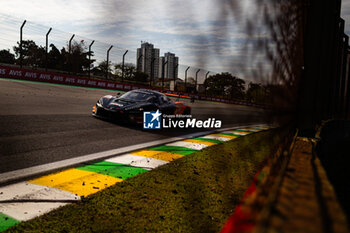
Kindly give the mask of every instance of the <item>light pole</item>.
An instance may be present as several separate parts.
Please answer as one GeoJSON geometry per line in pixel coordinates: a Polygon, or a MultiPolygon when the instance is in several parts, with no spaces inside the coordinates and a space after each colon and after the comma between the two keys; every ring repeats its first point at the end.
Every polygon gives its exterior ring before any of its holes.
{"type": "Polygon", "coordinates": [[[187,92],[187,71],[190,69],[190,65],[185,71],[185,88],[187,92]]]}
{"type": "Polygon", "coordinates": [[[95,41],[94,40],[90,43],[89,48],[89,66],[88,73],[88,77],[90,77],[91,67],[91,55],[92,51],[91,53],[91,48],[95,41]]]}
{"type": "Polygon", "coordinates": [[[195,89],[197,93],[197,82],[198,74],[200,71],[200,69],[198,69],[196,73],[195,85],[195,89]]]}
{"type": "Polygon", "coordinates": [[[107,68],[106,71],[106,78],[108,81],[109,70],[108,72],[109,68],[109,54],[110,50],[114,47],[113,46],[112,44],[109,49],[107,51],[107,59],[106,63],[107,61],[106,68],[107,68]]]}
{"type": "Polygon", "coordinates": [[[122,83],[124,80],[124,67],[125,57],[128,52],[128,50],[125,50],[127,51],[123,54],[122,67],[122,83]]]}
{"type": "Polygon", "coordinates": [[[162,89],[164,89],[164,82],[165,70],[165,66],[168,62],[167,60],[165,63],[163,59],[162,70],[162,89]]]}
{"type": "Polygon", "coordinates": [[[20,46],[19,44],[20,50],[20,66],[22,69],[22,62],[23,58],[22,51],[22,42],[23,28],[26,22],[26,21],[25,19],[20,28],[20,46]]]}
{"type": "Polygon", "coordinates": [[[50,31],[51,33],[52,28],[50,28],[46,35],[46,49],[45,64],[45,69],[47,72],[48,60],[48,38],[50,31]]]}

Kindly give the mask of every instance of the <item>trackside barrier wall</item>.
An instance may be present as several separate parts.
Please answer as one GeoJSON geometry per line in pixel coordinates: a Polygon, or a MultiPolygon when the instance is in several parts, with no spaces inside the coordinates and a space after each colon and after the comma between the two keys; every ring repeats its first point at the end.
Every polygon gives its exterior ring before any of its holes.
{"type": "Polygon", "coordinates": [[[99,80],[70,75],[42,71],[36,70],[25,69],[16,67],[0,65],[0,77],[21,80],[36,81],[49,83],[62,84],[74,86],[86,87],[107,89],[114,90],[128,91],[138,89],[144,89],[142,88],[157,90],[166,94],[170,96],[176,96],[180,95],[185,98],[191,98],[188,96],[192,96],[196,99],[201,100],[205,100],[218,102],[235,104],[251,106],[262,107],[264,106],[244,102],[242,101],[235,101],[222,98],[194,95],[187,93],[178,92],[169,90],[163,90],[159,88],[152,87],[139,85],[135,84],[123,83],[112,81],[99,80]]]}

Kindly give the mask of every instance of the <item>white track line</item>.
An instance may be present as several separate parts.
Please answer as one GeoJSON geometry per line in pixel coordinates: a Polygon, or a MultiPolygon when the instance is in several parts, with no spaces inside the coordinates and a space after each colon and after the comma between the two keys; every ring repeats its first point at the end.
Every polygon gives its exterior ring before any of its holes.
{"type": "Polygon", "coordinates": [[[256,129],[244,128],[239,129],[241,130],[253,132],[257,132],[262,131],[260,129],[256,129]]]}
{"type": "MultiPolygon", "coordinates": [[[[0,212],[20,221],[25,221],[29,220],[72,202],[80,200],[79,196],[65,191],[50,187],[38,185],[26,182],[18,183],[0,187],[0,212]]],[[[93,160],[102,159],[116,154],[120,154],[126,151],[133,151],[162,144],[173,141],[177,142],[166,144],[169,146],[180,146],[199,150],[208,146],[198,143],[184,142],[180,140],[206,135],[204,138],[210,138],[223,141],[228,141],[232,139],[221,137],[207,135],[216,132],[222,132],[229,129],[234,129],[233,127],[224,129],[191,134],[180,137],[170,138],[149,143],[145,143],[141,144],[93,154],[82,156],[77,158],[69,159],[57,162],[0,174],[0,182],[13,180],[51,170],[66,167],[67,165],[72,165],[93,160]],[[10,178],[11,175],[15,177],[10,178]]],[[[150,170],[169,162],[165,161],[129,154],[123,154],[104,161],[130,165],[136,167],[141,167],[150,170]]]]}
{"type": "Polygon", "coordinates": [[[25,221],[41,215],[59,207],[68,204],[69,202],[76,201],[80,200],[80,197],[68,192],[54,188],[49,187],[45,186],[37,185],[25,182],[20,182],[20,183],[9,185],[4,187],[0,187],[0,212],[5,214],[17,220],[21,221],[25,221]]]}
{"type": "Polygon", "coordinates": [[[118,156],[105,160],[105,161],[114,163],[118,163],[127,165],[131,165],[131,166],[144,168],[149,170],[168,163],[167,161],[159,160],[157,159],[140,156],[138,156],[130,154],[126,154],[118,156]]]}
{"type": "Polygon", "coordinates": [[[191,142],[177,141],[179,142],[169,143],[171,144],[166,144],[166,146],[176,146],[183,147],[191,149],[200,150],[205,148],[209,146],[209,145],[202,144],[198,143],[191,142]]]}
{"type": "Polygon", "coordinates": [[[233,139],[231,138],[229,138],[217,136],[211,136],[207,135],[209,136],[204,136],[200,138],[212,139],[220,141],[229,141],[233,139]]]}
{"type": "Polygon", "coordinates": [[[249,134],[251,133],[248,133],[242,132],[231,130],[233,131],[228,131],[223,133],[229,133],[238,135],[245,136],[249,134]]]}
{"type": "Polygon", "coordinates": [[[145,143],[129,146],[123,147],[116,149],[86,155],[73,158],[50,163],[27,168],[17,170],[3,173],[0,174],[0,184],[27,178],[27,177],[41,174],[49,172],[53,170],[61,169],[84,163],[96,160],[102,160],[111,156],[123,154],[142,149],[152,147],[159,145],[163,145],[169,143],[181,140],[219,132],[248,127],[261,126],[257,124],[250,124],[252,125],[239,126],[201,132],[185,135],[178,137],[174,137],[145,143]]]}

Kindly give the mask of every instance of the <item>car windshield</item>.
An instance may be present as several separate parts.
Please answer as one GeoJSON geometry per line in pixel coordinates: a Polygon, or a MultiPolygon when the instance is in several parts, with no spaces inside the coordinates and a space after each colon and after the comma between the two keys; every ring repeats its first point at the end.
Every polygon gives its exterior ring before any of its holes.
{"type": "Polygon", "coordinates": [[[153,97],[154,99],[154,95],[149,93],[135,91],[131,91],[126,93],[120,97],[122,99],[134,101],[150,101],[153,97]]]}

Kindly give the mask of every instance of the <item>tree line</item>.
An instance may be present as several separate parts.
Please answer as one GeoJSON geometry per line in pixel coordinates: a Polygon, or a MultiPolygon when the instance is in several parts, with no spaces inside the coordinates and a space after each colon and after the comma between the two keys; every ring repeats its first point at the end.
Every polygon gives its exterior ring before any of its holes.
{"type": "MultiPolygon", "coordinates": [[[[97,60],[93,59],[89,60],[89,56],[93,57],[95,53],[88,51],[84,41],[73,41],[70,47],[68,45],[59,49],[53,44],[50,44],[48,53],[46,55],[46,48],[42,46],[38,46],[33,40],[22,40],[22,65],[27,67],[38,68],[45,68],[70,72],[77,74],[86,74],[89,70],[93,76],[100,76],[105,77],[107,73],[109,78],[115,80],[121,80],[122,78],[126,81],[132,81],[145,84],[148,84],[149,78],[147,73],[137,72],[135,65],[131,63],[124,63],[124,71],[121,63],[118,63],[113,66],[111,62],[107,65],[107,61],[100,62],[95,68],[91,65],[97,60]],[[122,77],[123,72],[124,76],[122,77]]],[[[259,103],[266,102],[269,92],[268,87],[255,83],[250,82],[247,86],[245,81],[227,72],[224,72],[219,74],[211,75],[206,79],[203,85],[205,94],[211,96],[218,96],[226,98],[247,100],[251,102],[259,103]]],[[[20,64],[20,45],[19,42],[13,48],[14,54],[7,50],[0,50],[0,63],[15,64],[20,64]]],[[[187,91],[192,92],[196,92],[194,85],[194,79],[190,77],[188,80],[188,87],[187,91]]]]}
{"type": "MultiPolygon", "coordinates": [[[[96,76],[106,76],[108,70],[109,78],[119,80],[122,76],[122,64],[120,63],[114,65],[114,70],[112,70],[112,65],[110,61],[107,68],[107,61],[100,62],[96,67],[92,67],[96,60],[94,59],[89,60],[89,56],[93,58],[94,54],[93,51],[89,52],[83,40],[79,42],[73,40],[71,46],[67,46],[59,49],[53,44],[49,44],[49,51],[46,55],[46,51],[45,47],[37,45],[33,40],[22,40],[22,65],[27,67],[36,68],[45,68],[75,73],[76,74],[87,74],[90,66],[90,73],[96,76]]],[[[0,50],[0,63],[15,64],[20,65],[20,43],[17,41],[17,45],[13,47],[14,54],[9,51],[11,50],[0,50]]],[[[142,82],[147,82],[147,74],[138,72],[136,71],[136,67],[130,63],[126,63],[124,66],[124,78],[127,80],[142,82]]]]}

